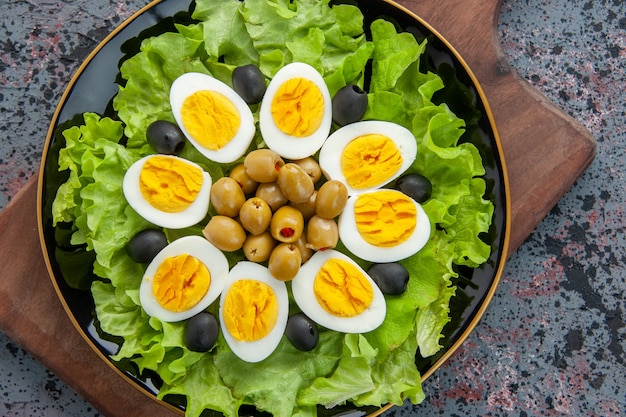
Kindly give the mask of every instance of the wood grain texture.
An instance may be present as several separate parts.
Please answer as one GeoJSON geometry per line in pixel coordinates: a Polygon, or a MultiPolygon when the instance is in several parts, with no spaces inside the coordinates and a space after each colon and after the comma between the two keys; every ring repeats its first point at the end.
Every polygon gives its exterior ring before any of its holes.
{"type": "Polygon", "coordinates": [[[39,241],[36,216],[37,210],[37,178],[33,177],[0,214],[0,269],[3,273],[0,283],[0,329],[90,402],[105,416],[165,417],[178,415],[133,387],[92,350],[72,324],[57,296],[45,266],[39,241]]]}
{"type": "Polygon", "coordinates": [[[596,143],[591,133],[575,120],[559,109],[520,76],[509,64],[501,49],[497,33],[497,21],[502,0],[466,0],[460,1],[400,0],[396,2],[420,16],[447,40],[466,62],[482,87],[492,111],[501,140],[509,175],[512,215],[509,255],[514,252],[590,164],[596,153],[596,143]]]}
{"type": "MultiPolygon", "coordinates": [[[[595,154],[595,141],[588,131],[553,105],[512,70],[501,51],[496,33],[497,21],[501,0],[441,0],[437,1],[399,0],[399,4],[423,18],[455,48],[471,68],[483,88],[496,122],[502,143],[509,174],[512,209],[512,225],[509,254],[518,247],[592,161],[595,154]]],[[[81,337],[67,316],[53,288],[41,255],[36,222],[37,178],[33,178],[0,214],[0,270],[4,271],[0,283],[0,329],[86,398],[103,414],[109,416],[169,416],[175,414],[134,388],[103,361],[81,337]]]]}

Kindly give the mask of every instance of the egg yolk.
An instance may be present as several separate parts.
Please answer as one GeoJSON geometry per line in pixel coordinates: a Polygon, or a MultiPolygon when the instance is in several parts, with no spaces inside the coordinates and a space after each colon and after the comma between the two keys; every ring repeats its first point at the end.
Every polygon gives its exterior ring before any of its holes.
{"type": "Polygon", "coordinates": [[[380,185],[386,182],[401,167],[403,159],[400,151],[392,139],[386,136],[379,134],[368,134],[353,139],[344,149],[342,153],[340,163],[343,174],[348,184],[355,189],[363,189],[380,185]]]}
{"type": "Polygon", "coordinates": [[[201,188],[203,181],[202,169],[175,158],[160,156],[154,156],[145,161],[141,171],[139,181],[139,188],[145,200],[154,207],[162,211],[170,213],[180,212],[188,208],[195,200],[201,188]]]}
{"type": "Polygon", "coordinates": [[[260,340],[269,334],[276,324],[278,316],[278,302],[274,291],[268,284],[252,279],[242,279],[233,283],[227,293],[223,306],[223,313],[224,323],[232,337],[239,341],[250,342],[260,340]]]}
{"type": "Polygon", "coordinates": [[[360,270],[351,263],[341,259],[332,258],[325,262],[317,273],[314,283],[314,294],[319,304],[328,312],[333,315],[341,317],[353,317],[358,315],[368,308],[373,299],[373,289],[369,280],[364,276],[360,270]]]}
{"type": "Polygon", "coordinates": [[[381,190],[376,192],[360,195],[355,202],[354,214],[357,230],[365,241],[377,247],[394,247],[406,241],[413,233],[417,224],[417,210],[412,200],[401,193],[390,190],[381,190]]]}
{"type": "Polygon", "coordinates": [[[153,278],[153,294],[161,306],[169,311],[180,312],[188,310],[197,304],[207,294],[211,281],[210,272],[204,264],[196,258],[187,254],[182,254],[175,256],[166,258],[159,266],[153,278]]]}
{"type": "Polygon", "coordinates": [[[184,101],[181,109],[181,113],[183,124],[188,133],[201,145],[207,149],[215,151],[221,149],[229,143],[235,136],[239,129],[241,121],[239,110],[236,107],[227,97],[218,92],[206,90],[202,90],[194,93],[187,97],[184,101]]]}
{"type": "Polygon", "coordinates": [[[324,113],[324,101],[323,96],[318,86],[313,82],[304,78],[291,78],[282,84],[277,90],[272,100],[271,107],[272,116],[275,124],[282,132],[294,137],[305,137],[314,133],[321,125],[324,113]]]}

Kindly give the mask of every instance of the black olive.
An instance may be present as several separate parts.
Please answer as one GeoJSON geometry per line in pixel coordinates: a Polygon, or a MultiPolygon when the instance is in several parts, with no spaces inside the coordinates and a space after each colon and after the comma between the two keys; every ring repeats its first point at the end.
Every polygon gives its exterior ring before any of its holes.
{"type": "Polygon", "coordinates": [[[332,100],[332,118],[340,127],[360,120],[363,116],[367,108],[368,100],[366,92],[356,85],[347,85],[339,90],[334,96],[332,100]]]}
{"type": "Polygon", "coordinates": [[[289,317],[286,327],[285,333],[287,338],[292,344],[293,346],[302,351],[309,351],[317,346],[319,339],[319,334],[317,326],[312,320],[302,313],[298,313],[289,317]]]}
{"type": "Polygon", "coordinates": [[[149,144],[155,151],[162,154],[177,155],[183,150],[185,143],[185,136],[177,125],[165,120],[157,120],[149,125],[146,133],[146,137],[149,144]]]}
{"type": "Polygon", "coordinates": [[[383,293],[389,295],[399,295],[405,292],[409,278],[409,274],[405,267],[398,263],[382,263],[380,264],[374,264],[370,266],[367,272],[378,286],[383,293]]]}
{"type": "Polygon", "coordinates": [[[259,68],[251,63],[247,65],[238,67],[233,71],[232,78],[233,89],[240,95],[247,104],[254,104],[259,103],[262,99],[266,89],[265,79],[259,68]]]}
{"type": "Polygon", "coordinates": [[[432,185],[429,179],[420,174],[413,173],[411,174],[407,174],[399,178],[396,182],[395,188],[413,199],[419,203],[424,203],[432,196],[432,185]]]}
{"type": "Polygon", "coordinates": [[[155,229],[146,229],[134,235],[126,245],[126,251],[130,258],[139,263],[149,263],[156,255],[160,251],[168,244],[167,239],[163,231],[155,229]]]}
{"type": "Polygon", "coordinates": [[[186,325],[184,335],[184,342],[189,350],[197,352],[205,352],[211,349],[217,340],[218,334],[218,322],[213,314],[206,312],[202,312],[191,318],[186,325]]]}

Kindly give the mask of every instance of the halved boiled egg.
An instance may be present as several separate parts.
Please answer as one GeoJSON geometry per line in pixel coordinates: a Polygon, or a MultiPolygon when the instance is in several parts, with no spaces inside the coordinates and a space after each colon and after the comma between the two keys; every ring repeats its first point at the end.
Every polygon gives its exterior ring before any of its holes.
{"type": "Polygon", "coordinates": [[[338,220],[339,237],[348,250],[362,259],[373,262],[392,262],[406,258],[418,252],[429,241],[431,228],[428,216],[421,205],[400,191],[389,189],[381,189],[349,197],[345,207],[338,220]]]}
{"type": "Polygon", "coordinates": [[[233,162],[242,156],[248,148],[255,134],[255,123],[251,110],[242,98],[228,85],[208,75],[200,73],[185,73],[175,80],[170,89],[170,103],[176,122],[189,141],[207,158],[216,162],[225,163],[233,162]]]}
{"type": "Polygon", "coordinates": [[[304,314],[320,325],[333,330],[346,333],[364,333],[375,329],[383,322],[386,314],[386,304],[383,294],[368,274],[349,257],[335,250],[317,251],[301,268],[299,272],[291,282],[293,295],[297,304],[304,314]]]}
{"type": "Polygon", "coordinates": [[[231,270],[228,276],[228,280],[221,294],[219,314],[222,333],[227,343],[236,356],[247,362],[258,362],[269,356],[278,345],[285,330],[289,311],[289,303],[287,290],[284,282],[274,279],[266,267],[256,263],[243,261],[236,264],[231,270]]]}
{"type": "Polygon", "coordinates": [[[130,206],[142,217],[158,226],[176,229],[188,227],[198,223],[206,216],[209,206],[212,177],[197,164],[179,157],[170,155],[149,155],[139,160],[129,167],[123,179],[123,192],[130,206]]]}
{"type": "Polygon", "coordinates": [[[298,62],[287,65],[281,68],[270,81],[261,105],[259,115],[260,129],[264,140],[268,147],[276,152],[284,158],[295,160],[304,158],[312,155],[318,151],[328,136],[332,122],[332,107],[330,93],[320,73],[310,65],[298,62]]]}
{"type": "Polygon", "coordinates": [[[140,304],[148,315],[155,317],[165,322],[173,322],[187,319],[203,311],[219,296],[226,281],[228,273],[228,263],[224,254],[205,239],[198,236],[187,236],[175,240],[158,253],[148,266],[140,286],[140,304]]]}
{"type": "Polygon", "coordinates": [[[392,181],[409,168],[415,160],[417,152],[417,143],[415,138],[409,130],[395,123],[383,121],[361,121],[344,126],[333,133],[326,141],[320,150],[319,161],[323,173],[328,179],[339,180],[345,184],[350,195],[376,189],[392,181]]]}

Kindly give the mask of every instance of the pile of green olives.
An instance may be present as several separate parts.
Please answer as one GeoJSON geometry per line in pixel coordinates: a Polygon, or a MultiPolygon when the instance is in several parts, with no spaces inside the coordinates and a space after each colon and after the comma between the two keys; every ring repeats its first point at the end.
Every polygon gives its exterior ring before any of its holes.
{"type": "Polygon", "coordinates": [[[335,248],[339,238],[336,218],[342,211],[348,199],[348,191],[344,184],[335,180],[323,181],[320,165],[311,157],[294,161],[285,161],[273,150],[262,148],[250,152],[241,164],[234,167],[228,175],[217,180],[211,188],[210,201],[215,214],[203,229],[204,236],[221,251],[230,252],[242,249],[245,257],[250,261],[260,263],[266,262],[272,275],[279,280],[287,281],[294,278],[302,264],[310,258],[314,251],[335,248]]]}

